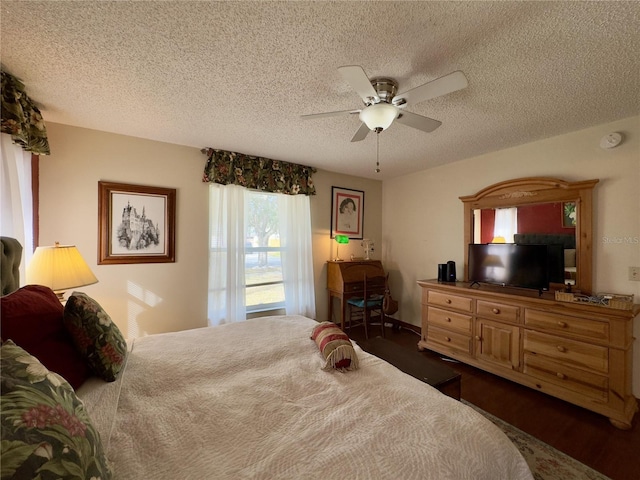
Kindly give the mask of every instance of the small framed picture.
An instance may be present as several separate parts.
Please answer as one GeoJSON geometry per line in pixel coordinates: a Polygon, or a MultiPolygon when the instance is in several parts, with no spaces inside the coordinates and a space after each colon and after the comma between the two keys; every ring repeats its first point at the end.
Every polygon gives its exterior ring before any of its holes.
{"type": "Polygon", "coordinates": [[[332,187],[331,226],[331,239],[337,234],[348,236],[351,239],[363,239],[364,199],[364,191],[355,190],[338,187],[332,187]]]}
{"type": "Polygon", "coordinates": [[[577,216],[576,207],[576,202],[564,202],[562,210],[562,227],[567,228],[576,227],[576,214],[577,216]]]}
{"type": "Polygon", "coordinates": [[[175,262],[175,229],[176,207],[176,189],[105,182],[99,181],[98,213],[99,223],[99,247],[98,264],[170,263],[175,262]]]}

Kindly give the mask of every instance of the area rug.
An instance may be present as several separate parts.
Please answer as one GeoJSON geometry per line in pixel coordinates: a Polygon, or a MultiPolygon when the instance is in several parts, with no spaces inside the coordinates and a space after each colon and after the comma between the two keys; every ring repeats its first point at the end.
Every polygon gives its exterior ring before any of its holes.
{"type": "Polygon", "coordinates": [[[503,431],[519,450],[530,468],[535,480],[610,480],[609,478],[543,442],[466,401],[462,400],[463,403],[476,410],[495,424],[503,431]]]}

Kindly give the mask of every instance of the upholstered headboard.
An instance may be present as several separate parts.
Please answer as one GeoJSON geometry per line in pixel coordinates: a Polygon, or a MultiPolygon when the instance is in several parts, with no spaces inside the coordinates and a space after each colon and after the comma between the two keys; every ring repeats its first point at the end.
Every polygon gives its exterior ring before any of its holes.
{"type": "Polygon", "coordinates": [[[576,246],[575,235],[569,234],[551,234],[528,233],[524,234],[514,234],[514,243],[529,244],[562,245],[564,252],[564,264],[565,270],[568,268],[572,268],[575,276],[576,259],[576,246]]]}
{"type": "Polygon", "coordinates": [[[0,239],[0,271],[1,295],[6,295],[18,289],[20,285],[19,270],[23,248],[19,241],[13,238],[1,236],[0,239]]]}
{"type": "Polygon", "coordinates": [[[564,249],[576,249],[575,235],[571,234],[552,234],[530,233],[526,233],[524,234],[514,234],[514,242],[522,244],[542,244],[546,245],[555,244],[563,245],[564,249]]]}

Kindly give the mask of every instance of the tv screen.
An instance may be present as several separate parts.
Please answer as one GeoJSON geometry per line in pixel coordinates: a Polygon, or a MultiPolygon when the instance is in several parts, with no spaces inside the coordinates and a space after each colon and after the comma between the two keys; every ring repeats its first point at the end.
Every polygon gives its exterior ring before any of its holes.
{"type": "Polygon", "coordinates": [[[560,244],[547,244],[548,274],[550,283],[555,283],[564,284],[565,280],[564,261],[564,246],[560,244]]]}
{"type": "Polygon", "coordinates": [[[549,258],[547,245],[503,244],[469,244],[469,281],[474,282],[486,283],[542,290],[547,290],[549,286],[549,258]]]}

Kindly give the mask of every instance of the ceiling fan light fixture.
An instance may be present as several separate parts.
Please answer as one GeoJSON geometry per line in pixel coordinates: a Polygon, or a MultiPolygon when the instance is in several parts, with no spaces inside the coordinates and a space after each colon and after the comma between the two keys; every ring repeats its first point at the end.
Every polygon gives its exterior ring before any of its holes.
{"type": "Polygon", "coordinates": [[[360,120],[365,123],[370,130],[375,131],[378,129],[384,130],[388,128],[397,117],[399,113],[398,109],[392,105],[387,103],[378,103],[367,107],[362,110],[359,115],[360,120]]]}

